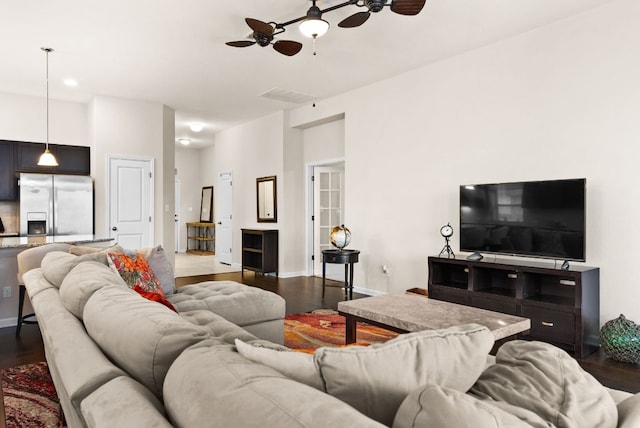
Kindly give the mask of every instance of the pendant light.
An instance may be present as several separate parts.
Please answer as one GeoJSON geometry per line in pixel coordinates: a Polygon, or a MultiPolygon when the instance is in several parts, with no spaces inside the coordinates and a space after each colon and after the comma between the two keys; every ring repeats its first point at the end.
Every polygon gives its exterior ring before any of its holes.
{"type": "Polygon", "coordinates": [[[49,53],[54,50],[51,48],[47,48],[43,47],[40,49],[46,53],[46,145],[44,153],[40,157],[37,164],[39,166],[58,166],[58,162],[50,151],[49,148],[49,66],[49,53]]]}

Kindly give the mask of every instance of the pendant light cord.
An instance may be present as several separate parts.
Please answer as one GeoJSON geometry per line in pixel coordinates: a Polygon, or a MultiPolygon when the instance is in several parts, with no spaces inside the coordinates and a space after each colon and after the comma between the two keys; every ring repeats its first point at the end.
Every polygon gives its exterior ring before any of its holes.
{"type": "Polygon", "coordinates": [[[46,55],[46,150],[48,150],[49,138],[49,56],[50,48],[45,49],[46,55]]]}

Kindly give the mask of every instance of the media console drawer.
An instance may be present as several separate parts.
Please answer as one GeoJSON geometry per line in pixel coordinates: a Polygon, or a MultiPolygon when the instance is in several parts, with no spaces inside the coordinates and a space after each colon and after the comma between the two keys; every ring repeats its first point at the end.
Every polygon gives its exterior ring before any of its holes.
{"type": "Polygon", "coordinates": [[[531,319],[531,323],[530,336],[538,338],[545,339],[570,344],[574,343],[575,337],[575,316],[573,313],[543,309],[536,307],[530,307],[522,303],[522,316],[526,317],[531,319]]]}

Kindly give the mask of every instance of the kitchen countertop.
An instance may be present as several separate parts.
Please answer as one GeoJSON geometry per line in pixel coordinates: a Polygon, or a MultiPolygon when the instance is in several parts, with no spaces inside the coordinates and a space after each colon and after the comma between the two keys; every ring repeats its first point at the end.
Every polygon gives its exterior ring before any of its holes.
{"type": "Polygon", "coordinates": [[[93,235],[62,235],[60,236],[31,236],[27,237],[23,236],[0,236],[0,249],[7,248],[29,248],[54,243],[82,244],[106,242],[112,241],[114,238],[100,238],[93,235]]]}

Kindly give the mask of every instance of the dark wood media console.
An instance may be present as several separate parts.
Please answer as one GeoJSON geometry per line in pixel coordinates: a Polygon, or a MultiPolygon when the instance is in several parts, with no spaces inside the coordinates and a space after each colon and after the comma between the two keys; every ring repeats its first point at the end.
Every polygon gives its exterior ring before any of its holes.
{"type": "Polygon", "coordinates": [[[543,262],[527,262],[504,259],[473,261],[462,258],[428,257],[428,297],[523,317],[531,318],[531,331],[525,336],[518,336],[523,339],[545,341],[572,352],[575,357],[582,358],[599,349],[599,310],[599,268],[572,265],[567,271],[543,262]]]}

